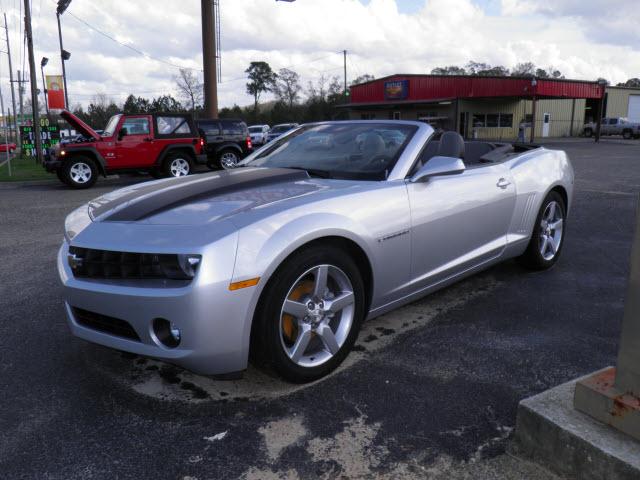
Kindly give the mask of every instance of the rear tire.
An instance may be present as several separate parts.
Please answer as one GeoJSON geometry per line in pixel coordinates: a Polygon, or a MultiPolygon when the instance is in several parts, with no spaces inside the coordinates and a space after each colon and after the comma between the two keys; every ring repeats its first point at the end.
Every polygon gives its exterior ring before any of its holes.
{"type": "Polygon", "coordinates": [[[69,186],[76,189],[87,189],[94,185],[97,180],[98,170],[95,162],[91,158],[78,155],[66,160],[61,169],[62,181],[69,186]]]}
{"type": "Polygon", "coordinates": [[[564,242],[564,237],[566,222],[566,205],[561,195],[557,191],[552,191],[546,197],[542,203],[541,207],[536,219],[530,241],[524,254],[516,259],[519,263],[528,268],[535,270],[543,270],[551,268],[557,261],[561,253],[564,242]]]}
{"type": "Polygon", "coordinates": [[[632,139],[633,135],[633,132],[630,130],[624,130],[622,134],[622,137],[627,140],[632,139]]]}
{"type": "Polygon", "coordinates": [[[217,160],[219,167],[226,170],[235,168],[241,159],[240,155],[237,151],[230,149],[225,149],[218,153],[217,160]]]}
{"type": "Polygon", "coordinates": [[[583,132],[585,137],[589,138],[593,136],[593,130],[590,128],[585,128],[583,132]]]}
{"type": "Polygon", "coordinates": [[[347,253],[333,246],[316,246],[299,251],[286,260],[273,275],[262,294],[256,313],[251,338],[252,361],[259,366],[266,365],[271,367],[284,379],[297,383],[309,382],[327,375],[341,364],[353,346],[365,314],[365,292],[362,277],[355,263],[347,253]]]}
{"type": "Polygon", "coordinates": [[[177,178],[191,174],[193,169],[193,164],[192,160],[188,154],[180,152],[170,154],[164,163],[164,172],[166,176],[177,178]]]}

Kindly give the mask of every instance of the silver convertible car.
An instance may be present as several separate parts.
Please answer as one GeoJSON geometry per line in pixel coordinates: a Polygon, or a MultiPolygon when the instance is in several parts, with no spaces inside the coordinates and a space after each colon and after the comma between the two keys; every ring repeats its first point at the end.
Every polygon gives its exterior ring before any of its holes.
{"type": "Polygon", "coordinates": [[[236,375],[247,367],[250,358],[293,382],[311,381],[329,373],[348,355],[363,320],[373,318],[503,260],[515,258],[532,269],[549,269],[560,256],[573,189],[574,172],[565,152],[517,144],[466,142],[454,131],[435,137],[432,127],[419,122],[374,120],[305,124],[254,152],[234,169],[134,185],[107,194],[72,212],[65,221],[65,239],[57,257],[69,325],[76,336],[102,345],[171,362],[199,373],[236,375]]]}

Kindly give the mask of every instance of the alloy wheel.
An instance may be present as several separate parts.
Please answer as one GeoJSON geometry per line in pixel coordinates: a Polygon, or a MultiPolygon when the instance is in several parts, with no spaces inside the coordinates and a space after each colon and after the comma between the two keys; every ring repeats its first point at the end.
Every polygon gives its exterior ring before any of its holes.
{"type": "Polygon", "coordinates": [[[238,162],[238,157],[235,153],[231,152],[226,152],[221,155],[220,160],[221,166],[225,169],[230,169],[235,168],[238,162]]]}
{"type": "Polygon", "coordinates": [[[300,276],[291,287],[282,305],[280,319],[280,338],[283,349],[291,361],[302,367],[316,367],[326,362],[336,355],[347,339],[353,325],[355,310],[355,298],[352,284],[347,275],[338,267],[326,264],[312,267],[300,276]]]}
{"type": "Polygon", "coordinates": [[[555,201],[551,201],[544,210],[540,224],[539,249],[541,256],[547,261],[552,260],[556,255],[561,245],[563,233],[563,214],[562,207],[555,201]]]}
{"type": "Polygon", "coordinates": [[[171,175],[175,177],[179,177],[188,175],[190,169],[189,164],[186,159],[181,158],[177,158],[172,161],[170,165],[170,169],[171,175]]]}
{"type": "Polygon", "coordinates": [[[69,174],[71,178],[75,183],[82,184],[88,183],[92,176],[92,172],[90,166],[83,162],[79,162],[72,165],[69,170],[69,174]]]}

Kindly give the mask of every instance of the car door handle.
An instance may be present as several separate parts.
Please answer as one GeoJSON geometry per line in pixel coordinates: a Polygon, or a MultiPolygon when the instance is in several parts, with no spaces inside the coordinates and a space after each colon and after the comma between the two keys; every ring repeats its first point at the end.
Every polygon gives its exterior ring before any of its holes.
{"type": "Polygon", "coordinates": [[[500,178],[496,184],[496,186],[500,188],[505,189],[510,185],[510,182],[504,178],[500,178]]]}

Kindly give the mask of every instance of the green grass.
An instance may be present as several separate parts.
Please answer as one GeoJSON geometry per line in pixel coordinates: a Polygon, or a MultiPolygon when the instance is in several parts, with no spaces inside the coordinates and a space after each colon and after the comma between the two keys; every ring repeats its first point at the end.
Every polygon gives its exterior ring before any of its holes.
{"type": "Polygon", "coordinates": [[[11,176],[9,176],[9,172],[8,163],[4,163],[6,158],[3,152],[0,156],[0,162],[3,166],[0,166],[0,182],[22,181],[35,180],[54,180],[57,178],[54,174],[47,173],[43,167],[35,162],[35,159],[29,157],[25,158],[15,157],[11,159],[11,176]]]}

